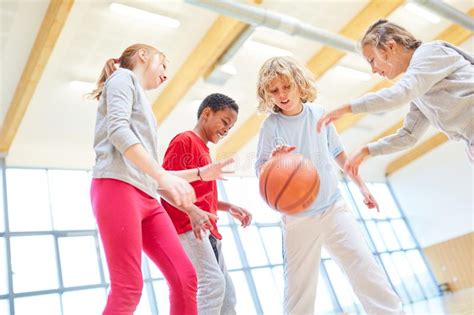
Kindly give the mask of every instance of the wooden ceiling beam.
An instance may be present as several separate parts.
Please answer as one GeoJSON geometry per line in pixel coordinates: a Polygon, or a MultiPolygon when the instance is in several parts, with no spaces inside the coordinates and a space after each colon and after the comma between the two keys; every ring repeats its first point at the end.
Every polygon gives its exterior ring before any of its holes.
{"type": "MultiPolygon", "coordinates": [[[[220,58],[250,25],[226,16],[219,16],[205,34],[173,77],[166,85],[162,92],[153,104],[153,110],[158,123],[162,123],[186,94],[198,80],[206,74],[209,70],[213,68],[220,58]]],[[[255,0],[251,3],[260,4],[263,0],[255,0]]]]}
{"type": "Polygon", "coordinates": [[[8,153],[17,133],[19,127],[26,112],[54,48],[74,3],[74,0],[51,0],[39,30],[25,66],[19,81],[17,84],[13,97],[3,121],[0,131],[0,154],[5,155],[8,153]]]}

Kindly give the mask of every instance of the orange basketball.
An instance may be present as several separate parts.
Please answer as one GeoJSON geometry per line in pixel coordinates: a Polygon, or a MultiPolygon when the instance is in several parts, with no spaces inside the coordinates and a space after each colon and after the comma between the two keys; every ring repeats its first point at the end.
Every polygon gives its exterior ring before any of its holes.
{"type": "Polygon", "coordinates": [[[315,200],[318,194],[320,187],[320,181],[318,173],[312,163],[301,155],[290,153],[276,155],[264,164],[260,173],[259,182],[260,193],[263,198],[270,207],[285,214],[294,214],[302,211],[308,208],[315,200]]]}

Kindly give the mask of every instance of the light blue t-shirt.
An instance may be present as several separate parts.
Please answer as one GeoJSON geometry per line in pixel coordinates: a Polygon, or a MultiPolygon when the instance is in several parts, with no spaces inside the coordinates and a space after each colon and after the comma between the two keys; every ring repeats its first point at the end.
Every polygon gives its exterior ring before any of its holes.
{"type": "Polygon", "coordinates": [[[313,204],[306,210],[298,215],[304,216],[313,215],[326,209],[342,198],[341,192],[339,190],[337,177],[334,168],[334,164],[333,160],[343,151],[343,147],[335,128],[333,124],[329,124],[318,133],[316,128],[317,122],[324,112],[324,110],[321,106],[314,104],[304,104],[302,112],[294,116],[287,116],[280,113],[273,113],[268,116],[263,123],[260,131],[257,152],[257,158],[255,166],[258,173],[262,165],[268,160],[273,149],[279,145],[296,146],[295,153],[301,154],[306,158],[313,162],[320,177],[320,190],[317,198],[313,204]]]}

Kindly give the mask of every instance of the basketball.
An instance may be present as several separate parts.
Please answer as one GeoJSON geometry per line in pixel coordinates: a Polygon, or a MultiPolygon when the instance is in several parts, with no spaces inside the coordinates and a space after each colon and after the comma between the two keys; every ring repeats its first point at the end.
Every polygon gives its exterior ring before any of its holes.
{"type": "Polygon", "coordinates": [[[295,214],[308,208],[315,200],[318,194],[320,187],[320,181],[319,176],[315,168],[311,162],[299,154],[287,153],[285,154],[278,154],[263,165],[259,178],[259,184],[260,194],[268,205],[273,209],[286,214],[295,214]]]}

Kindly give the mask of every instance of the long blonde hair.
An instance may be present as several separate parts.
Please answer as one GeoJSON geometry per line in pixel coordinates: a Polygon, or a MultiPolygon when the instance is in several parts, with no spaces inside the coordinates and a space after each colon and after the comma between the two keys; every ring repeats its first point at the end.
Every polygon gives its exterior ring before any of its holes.
{"type": "Polygon", "coordinates": [[[398,44],[402,46],[406,49],[413,50],[419,47],[422,43],[422,41],[415,38],[414,35],[409,32],[404,28],[396,24],[390,22],[384,19],[380,19],[371,25],[367,30],[360,42],[361,47],[364,47],[366,45],[371,45],[379,49],[386,50],[386,43],[391,40],[393,40],[398,44]]]}
{"type": "MultiPolygon", "coordinates": [[[[118,59],[112,58],[107,60],[97,81],[97,88],[88,95],[90,98],[99,100],[103,90],[104,85],[106,81],[112,74],[117,69],[116,64],[119,64],[119,67],[128,69],[133,70],[136,65],[137,61],[136,55],[138,51],[144,49],[149,54],[158,54],[162,61],[165,61],[166,57],[163,53],[154,47],[149,45],[143,44],[134,44],[126,49],[118,59]]],[[[150,64],[152,58],[150,58],[147,65],[147,69],[150,64]]]]}
{"type": "Polygon", "coordinates": [[[317,95],[317,91],[315,85],[315,79],[312,73],[311,73],[291,57],[274,57],[267,60],[260,69],[257,87],[257,95],[259,103],[258,108],[259,112],[279,112],[282,110],[275,104],[274,104],[268,92],[268,87],[271,81],[276,78],[280,78],[289,82],[292,87],[295,87],[299,90],[302,103],[311,102],[315,100],[317,95]]]}

